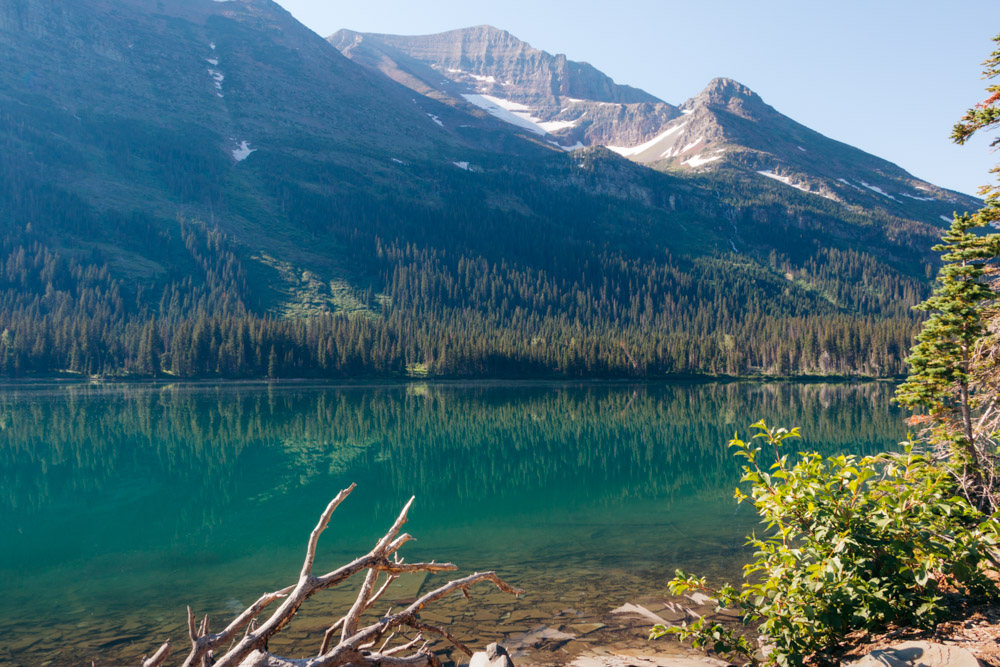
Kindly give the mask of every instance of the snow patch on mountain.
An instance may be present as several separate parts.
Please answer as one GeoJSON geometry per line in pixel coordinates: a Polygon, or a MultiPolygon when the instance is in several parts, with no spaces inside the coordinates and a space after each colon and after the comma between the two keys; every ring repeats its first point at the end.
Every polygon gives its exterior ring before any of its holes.
{"type": "Polygon", "coordinates": [[[457,161],[451,163],[461,169],[466,171],[470,171],[470,163],[467,161],[457,161]]]}
{"type": "Polygon", "coordinates": [[[471,94],[462,94],[463,98],[470,103],[485,110],[491,115],[503,121],[531,131],[541,135],[548,134],[539,125],[526,117],[531,112],[529,108],[523,105],[487,95],[471,94]]]}
{"type": "Polygon", "coordinates": [[[881,195],[898,202],[898,200],[890,194],[886,192],[880,188],[876,186],[871,185],[864,181],[860,180],[861,185],[866,188],[881,195]]]}
{"type": "Polygon", "coordinates": [[[216,93],[219,97],[223,97],[222,88],[222,84],[226,76],[221,72],[212,68],[208,68],[207,70],[213,80],[216,89],[216,93]]]}
{"type": "Polygon", "coordinates": [[[944,215],[940,215],[939,217],[944,221],[948,223],[949,223],[953,222],[953,218],[950,218],[944,215]]]}
{"type": "Polygon", "coordinates": [[[553,133],[563,129],[574,127],[579,123],[580,118],[570,121],[539,121],[537,124],[548,133],[553,133]]]}
{"type": "Polygon", "coordinates": [[[493,75],[486,76],[478,75],[473,73],[458,69],[448,69],[447,71],[450,73],[455,73],[464,75],[472,78],[478,81],[486,83],[496,83],[496,79],[493,75]]]}
{"type": "Polygon", "coordinates": [[[688,144],[681,149],[680,153],[685,153],[692,149],[705,140],[702,138],[698,138],[693,142],[688,144]]]}
{"type": "Polygon", "coordinates": [[[613,106],[617,104],[613,102],[596,101],[594,100],[588,100],[579,98],[565,97],[560,98],[572,103],[584,103],[593,105],[594,104],[598,105],[613,106]]]}
{"type": "Polygon", "coordinates": [[[758,170],[757,173],[767,177],[804,191],[809,191],[803,186],[794,184],[789,177],[777,174],[776,172],[763,170],[758,170]]]}
{"type": "Polygon", "coordinates": [[[916,196],[905,193],[900,193],[900,195],[914,200],[921,201],[937,201],[937,198],[933,197],[924,197],[916,196]]]}
{"type": "Polygon", "coordinates": [[[830,195],[819,192],[813,191],[803,185],[792,182],[790,177],[781,175],[771,171],[758,170],[757,173],[772,179],[776,180],[806,193],[822,196],[822,197],[836,201],[836,199],[830,195]]]}
{"type": "MultiPolygon", "coordinates": [[[[245,140],[239,143],[237,147],[231,151],[233,158],[238,162],[244,161],[254,152],[258,149],[251,149],[247,141],[245,140]]],[[[237,141],[234,138],[233,141],[237,141]]]]}
{"type": "Polygon", "coordinates": [[[722,154],[714,154],[708,157],[703,157],[704,154],[698,154],[682,162],[681,164],[693,168],[695,168],[722,158],[722,154]]]}
{"type": "Polygon", "coordinates": [[[614,146],[605,146],[610,150],[623,156],[627,157],[644,152],[663,140],[679,132],[679,131],[688,124],[686,122],[675,126],[663,132],[644,143],[634,147],[614,146]]]}
{"type": "Polygon", "coordinates": [[[480,94],[462,94],[463,98],[470,103],[486,111],[495,117],[506,122],[531,131],[540,135],[544,135],[574,126],[579,122],[582,116],[572,121],[544,121],[532,115],[533,111],[530,107],[510,100],[493,96],[480,94]]]}
{"type": "Polygon", "coordinates": [[[444,125],[442,121],[437,116],[433,114],[427,113],[426,115],[431,118],[431,120],[437,124],[442,127],[444,127],[444,125]]]}

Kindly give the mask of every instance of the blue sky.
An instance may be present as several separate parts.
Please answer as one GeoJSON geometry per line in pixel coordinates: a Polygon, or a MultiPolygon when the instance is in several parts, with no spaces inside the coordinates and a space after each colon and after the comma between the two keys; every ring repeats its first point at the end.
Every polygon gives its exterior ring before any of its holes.
{"type": "Polygon", "coordinates": [[[727,76],[748,85],[779,111],[824,134],[893,161],[917,176],[942,186],[974,194],[979,186],[992,180],[988,172],[1000,159],[987,148],[988,137],[981,137],[961,148],[948,141],[949,130],[966,108],[985,97],[980,65],[994,48],[991,38],[1000,31],[1000,1],[842,1],[838,2],[641,0],[549,2],[453,0],[366,0],[351,2],[324,0],[276,0],[302,22],[325,37],[341,28],[399,34],[427,34],[484,23],[503,28],[540,49],[590,63],[621,83],[637,86],[675,105],[698,93],[712,77],[727,76]]]}

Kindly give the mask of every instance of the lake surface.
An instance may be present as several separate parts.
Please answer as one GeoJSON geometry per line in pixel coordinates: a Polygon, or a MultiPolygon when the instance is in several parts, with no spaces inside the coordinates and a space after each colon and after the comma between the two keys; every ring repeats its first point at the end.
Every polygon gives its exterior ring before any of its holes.
{"type": "MultiPolygon", "coordinates": [[[[516,645],[541,625],[579,635],[579,641],[547,644],[540,649],[569,654],[587,642],[604,645],[641,641],[650,623],[608,616],[612,609],[632,600],[652,606],[664,596],[664,583],[677,568],[735,581],[746,556],[743,537],[756,527],[755,517],[733,503],[740,470],[725,442],[757,419],[803,429],[802,447],[826,452],[872,453],[892,447],[905,435],[901,413],[889,405],[893,387],[883,384],[709,383],[594,386],[557,384],[346,387],[287,385],[8,385],[0,388],[0,645],[0,663],[19,665],[133,664],[169,636],[179,652],[186,643],[184,606],[212,615],[216,629],[262,593],[295,582],[308,534],[328,500],[353,481],[359,487],[337,511],[320,543],[317,569],[330,569],[371,549],[411,494],[417,496],[406,530],[419,539],[402,550],[409,562],[435,559],[459,564],[461,574],[490,568],[528,593],[517,601],[482,587],[470,600],[446,600],[433,619],[455,625],[458,635],[478,645],[498,640],[516,645]],[[590,621],[605,627],[583,633],[590,621]]],[[[348,592],[318,595],[273,649],[300,657],[318,646],[317,630],[349,605],[348,592]]],[[[439,581],[433,579],[399,583],[393,598],[407,600],[439,581]]],[[[528,661],[546,662],[527,649],[528,661]]]]}

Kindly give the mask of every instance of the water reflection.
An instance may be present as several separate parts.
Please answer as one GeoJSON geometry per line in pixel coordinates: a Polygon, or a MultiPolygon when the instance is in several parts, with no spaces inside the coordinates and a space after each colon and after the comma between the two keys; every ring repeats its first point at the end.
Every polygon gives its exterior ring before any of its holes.
{"type": "MultiPolygon", "coordinates": [[[[661,579],[679,565],[722,573],[732,571],[751,518],[735,511],[730,499],[739,471],[724,442],[756,419],[803,428],[805,448],[868,453],[891,446],[903,435],[899,415],[888,406],[892,388],[882,384],[717,384],[610,386],[527,385],[405,386],[362,388],[241,385],[7,387],[0,395],[0,590],[9,605],[0,615],[0,631],[13,640],[0,659],[24,664],[98,657],[103,665],[132,659],[150,646],[149,635],[178,628],[180,610],[190,602],[224,615],[244,598],[286,582],[296,568],[305,536],[326,500],[353,480],[360,488],[338,513],[323,549],[329,563],[367,549],[411,494],[418,496],[410,530],[421,540],[408,551],[411,556],[454,560],[466,568],[505,568],[511,580],[539,578],[535,600],[545,600],[545,580],[558,567],[606,582],[617,571],[622,587],[661,579]],[[83,633],[87,639],[85,655],[57,653],[56,644],[83,633]],[[65,591],[56,605],[53,590],[65,591]]],[[[604,604],[602,590],[580,589],[591,605],[604,604]]]]}

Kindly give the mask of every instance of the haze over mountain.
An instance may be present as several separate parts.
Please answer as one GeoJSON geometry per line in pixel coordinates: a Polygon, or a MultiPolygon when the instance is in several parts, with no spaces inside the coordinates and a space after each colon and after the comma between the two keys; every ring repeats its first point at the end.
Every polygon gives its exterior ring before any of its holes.
{"type": "Polygon", "coordinates": [[[81,0],[71,3],[17,0],[0,6],[0,372],[247,377],[392,375],[651,376],[706,373],[898,373],[916,323],[909,308],[926,294],[941,215],[977,204],[929,186],[924,199],[902,197],[903,175],[888,163],[822,137],[783,117],[736,83],[723,80],[679,108],[611,80],[594,68],[532,49],[504,32],[481,27],[433,39],[339,35],[348,58],[269,0],[81,0]],[[697,128],[704,145],[664,158],[675,142],[697,128]],[[600,145],[632,148],[673,129],[673,133],[627,159],[600,145]],[[499,98],[516,121],[477,101],[499,98]],[[791,188],[777,176],[827,197],[791,188]]]}
{"type": "Polygon", "coordinates": [[[632,160],[664,170],[709,170],[725,166],[756,174],[851,206],[876,207],[926,220],[949,219],[954,208],[976,208],[976,199],[937,187],[911,175],[894,164],[828,138],[780,114],[744,85],[722,77],[711,81],[703,91],[676,107],[638,89],[617,84],[592,66],[538,50],[507,32],[488,25],[431,35],[403,36],[359,33],[343,29],[327,39],[348,57],[418,92],[458,106],[473,105],[506,122],[525,129],[567,149],[602,145],[632,160]]]}

